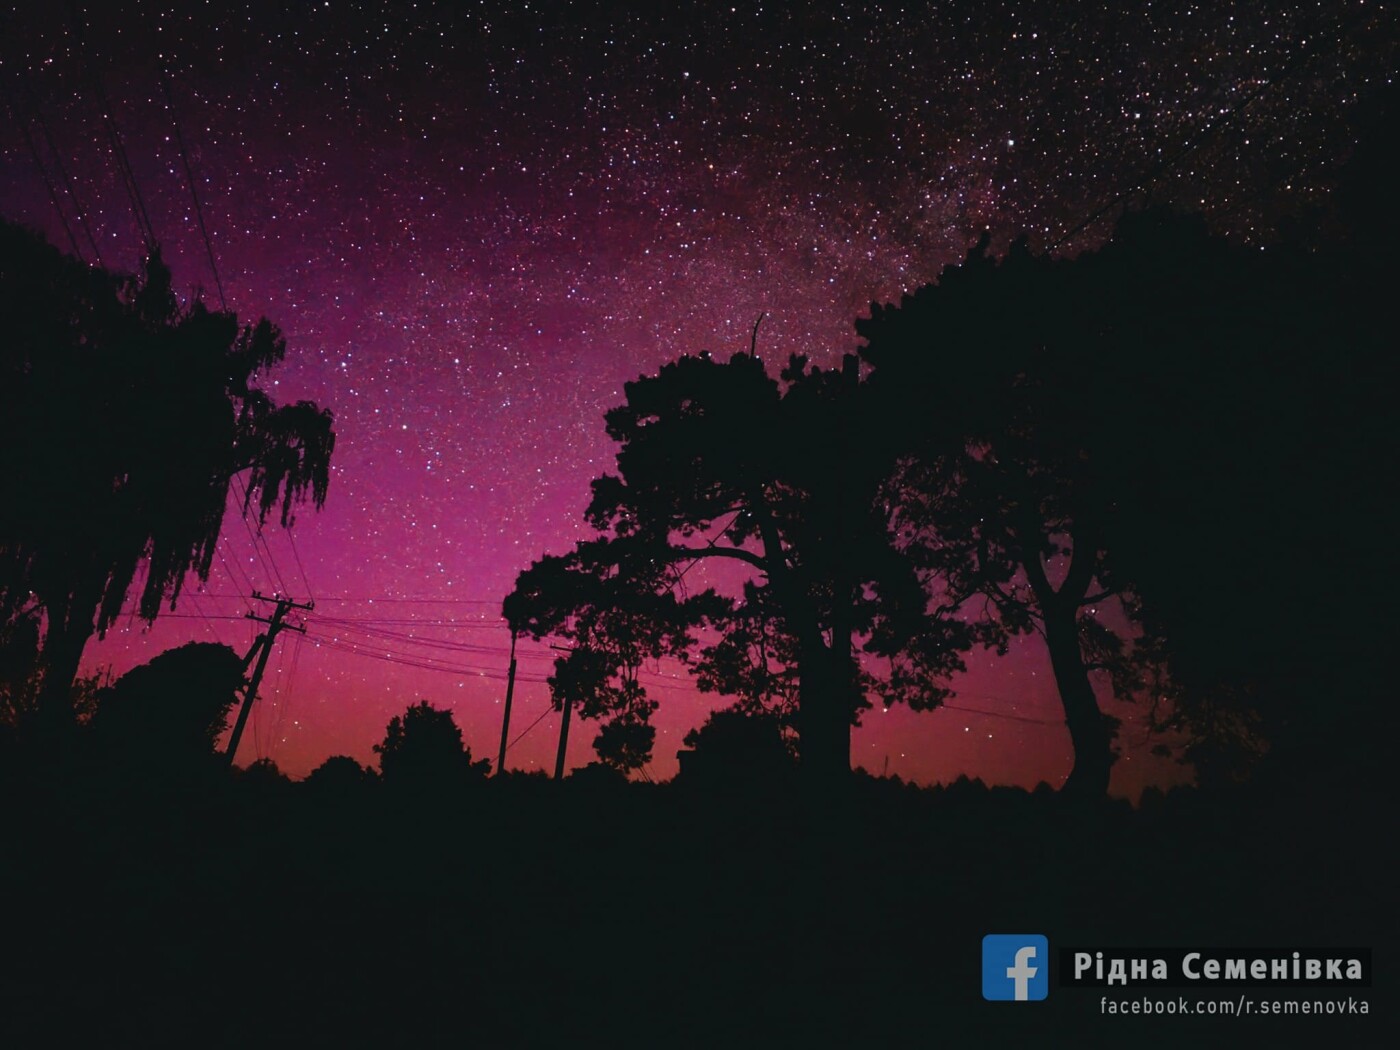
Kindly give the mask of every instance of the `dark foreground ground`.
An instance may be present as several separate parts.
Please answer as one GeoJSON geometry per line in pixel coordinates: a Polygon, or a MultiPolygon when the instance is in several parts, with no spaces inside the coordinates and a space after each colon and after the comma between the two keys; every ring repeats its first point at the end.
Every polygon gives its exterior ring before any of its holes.
{"type": "MultiPolygon", "coordinates": [[[[8,776],[4,816],[3,1046],[297,1045],[610,1046],[1379,1046],[1394,1000],[1392,818],[1382,801],[1322,800],[1308,788],[1211,798],[1184,791],[1134,812],[1121,804],[1090,813],[1065,811],[1050,795],[963,787],[935,793],[859,778],[845,802],[814,805],[783,791],[712,791],[512,778],[457,792],[400,793],[378,785],[321,793],[307,785],[214,778],[174,793],[52,776],[8,776]],[[1251,999],[1369,999],[1370,1018],[1101,1017],[1101,999],[1176,998],[1178,990],[1059,988],[1056,974],[1044,1003],[986,1003],[980,995],[980,941],[987,932],[1044,933],[1052,946],[1370,946],[1375,954],[1375,987],[1359,991],[1280,988],[1247,992],[1251,999]]],[[[1191,998],[1237,998],[1230,990],[1190,992],[1191,998]]]]}

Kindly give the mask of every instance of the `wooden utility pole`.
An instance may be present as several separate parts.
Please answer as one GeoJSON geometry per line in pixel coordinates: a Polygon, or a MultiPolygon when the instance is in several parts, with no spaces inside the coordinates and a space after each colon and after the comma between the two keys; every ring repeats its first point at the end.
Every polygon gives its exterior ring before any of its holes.
{"type": "MultiPolygon", "coordinates": [[[[573,693],[571,688],[565,696],[554,778],[558,780],[563,778],[567,746],[567,742],[573,705],[573,693]]],[[[549,648],[568,653],[574,651],[573,647],[552,644],[549,648]]]]}
{"type": "Polygon", "coordinates": [[[556,780],[563,778],[571,714],[574,702],[571,690],[565,700],[554,776],[556,780]]]}
{"type": "Polygon", "coordinates": [[[257,616],[250,611],[246,617],[268,625],[268,630],[257,638],[244,660],[245,668],[257,660],[255,668],[246,686],[242,703],[225,755],[228,763],[232,765],[274,642],[280,630],[288,629],[305,634],[305,626],[284,623],[285,615],[292,609],[311,611],[314,607],[314,603],[301,604],[284,597],[268,598],[255,591],[252,596],[256,600],[276,603],[276,608],[270,619],[257,616]]]}
{"type": "Polygon", "coordinates": [[[500,746],[496,771],[497,777],[504,773],[510,721],[517,665],[516,654],[516,645],[519,631],[512,629],[510,655],[500,746]]]}

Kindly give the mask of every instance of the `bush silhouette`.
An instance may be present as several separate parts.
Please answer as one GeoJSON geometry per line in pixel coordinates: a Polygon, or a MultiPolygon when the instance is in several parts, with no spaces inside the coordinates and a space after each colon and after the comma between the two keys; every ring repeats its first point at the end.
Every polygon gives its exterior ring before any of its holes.
{"type": "Polygon", "coordinates": [[[450,711],[433,708],[427,701],[421,701],[389,721],[384,740],[373,748],[380,757],[381,772],[386,784],[394,787],[445,788],[485,779],[491,766],[488,760],[474,762],[450,711]]]}
{"type": "Polygon", "coordinates": [[[305,783],[316,791],[331,794],[341,794],[359,790],[375,781],[374,771],[363,766],[353,758],[345,755],[337,755],[329,758],[309,774],[305,783]]]}
{"type": "Polygon", "coordinates": [[[161,768],[181,767],[211,759],[243,682],[243,661],[230,647],[212,643],[191,643],[160,654],[149,662],[130,671],[101,694],[91,727],[100,745],[110,753],[161,768]]]}
{"type": "Polygon", "coordinates": [[[772,781],[786,776],[794,767],[793,757],[777,717],[730,708],[711,713],[704,724],[686,735],[684,742],[693,751],[681,753],[685,780],[705,782],[747,780],[772,781]]]}

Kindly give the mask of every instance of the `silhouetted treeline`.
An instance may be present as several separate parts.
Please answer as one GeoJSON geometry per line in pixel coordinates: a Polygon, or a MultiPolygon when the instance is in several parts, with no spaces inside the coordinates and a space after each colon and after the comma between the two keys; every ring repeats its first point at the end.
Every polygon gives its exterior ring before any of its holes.
{"type": "MultiPolygon", "coordinates": [[[[8,946],[0,964],[0,1030],[14,1046],[87,1042],[219,1045],[254,1042],[435,1043],[469,1037],[480,1045],[536,1047],[569,1038],[628,1046],[711,1046],[725,1038],[799,1045],[899,1043],[937,1031],[945,1045],[1076,1044],[1098,1028],[1097,998],[1058,990],[1032,1014],[981,1002],[977,982],[981,936],[1003,929],[1042,931],[1056,944],[1372,944],[1388,926],[1375,908],[1389,888],[1370,814],[1281,807],[1255,794],[1229,800],[1187,789],[1091,811],[1063,807],[1047,787],[1033,793],[963,781],[935,790],[855,774],[837,804],[818,803],[791,782],[632,784],[577,774],[561,782],[521,772],[434,792],[399,791],[338,764],[345,778],[288,783],[265,764],[154,797],[127,782],[64,769],[14,795],[13,765],[3,767],[7,861],[0,874],[8,946]]],[[[1112,1028],[1113,1039],[1137,1046],[1180,1046],[1182,1028],[1140,1018],[1112,1028]]],[[[1327,1018],[1334,1039],[1367,1046],[1373,1029],[1327,1018]]],[[[1239,1019],[1194,1025],[1192,1038],[1238,1033],[1239,1019]]],[[[1268,1020],[1257,1021],[1260,1038],[1284,1038],[1268,1020]]]]}
{"type": "MultiPolygon", "coordinates": [[[[483,1045],[533,1047],[575,1035],[627,1045],[709,1046],[733,1033],[795,1045],[906,1040],[936,1020],[942,1039],[1073,1045],[1083,1037],[1087,999],[1060,991],[1036,1014],[987,1011],[975,983],[981,936],[1004,928],[1043,931],[1056,943],[1368,944],[1385,935],[1377,903],[1390,891],[1373,812],[1334,806],[1339,793],[1318,782],[1288,802],[1246,786],[1149,792],[1140,806],[1066,807],[1046,784],[1031,792],[965,780],[930,789],[856,772],[839,795],[812,794],[797,777],[781,720],[761,713],[718,711],[686,739],[693,758],[671,783],[634,783],[599,763],[557,781],[537,772],[485,777],[448,712],[419,701],[385,725],[378,772],[338,755],[296,784],[267,759],[231,770],[214,750],[241,662],[226,646],[189,645],[162,655],[99,691],[88,724],[63,751],[40,751],[0,737],[0,814],[8,858],[0,873],[9,949],[0,958],[0,1033],[17,1046],[91,1041],[230,1045],[258,1041],[434,1043],[468,1028],[483,1045]]],[[[1181,1032],[1158,1023],[1114,1028],[1137,1046],[1179,1045],[1181,1032]]],[[[1364,1043],[1371,1021],[1349,1024],[1342,1036],[1364,1043]]]]}
{"type": "Polygon", "coordinates": [[[737,709],[772,717],[795,736],[808,779],[834,785],[848,769],[850,727],[872,703],[937,706],[971,647],[1005,648],[1012,636],[1036,631],[1046,646],[1075,752],[1065,794],[1092,800],[1106,795],[1118,725],[1100,709],[1094,682],[1143,704],[1152,725],[1184,732],[1197,774],[1210,782],[1244,775],[1264,753],[1294,778],[1317,766],[1377,773],[1385,605],[1376,558],[1384,550],[1396,445],[1388,410],[1396,391],[1394,337],[1382,275],[1392,270],[1392,244],[1369,227],[1372,215],[1387,214],[1373,130],[1343,175],[1334,210],[1310,228],[1329,232],[1250,247],[1211,234],[1201,219],[1155,211],[1125,215],[1107,245],[1069,260],[1034,255],[1022,239],[997,256],[986,239],[932,284],[857,322],[861,351],[830,370],[795,356],[776,376],[757,354],[687,356],[625,386],[626,402],[607,414],[608,434],[619,443],[616,473],[596,479],[586,517],[598,535],[523,572],[503,609],[513,628],[570,642],[550,681],[556,703],[603,722],[598,755],[622,770],[641,766],[650,754],[652,701],[636,677],[643,662],[669,656],[687,660],[701,689],[737,699],[737,709]],[[739,595],[686,585],[692,567],[722,558],[752,574],[739,595]]]}
{"type": "MultiPolygon", "coordinates": [[[[1098,784],[1107,783],[1107,741],[1087,677],[1092,669],[1118,670],[1114,686],[1158,704],[1197,736],[1192,755],[1204,775],[1229,774],[1225,730],[1283,749],[1333,747],[1380,714],[1379,679],[1355,672],[1374,665],[1380,638],[1369,632],[1382,608],[1370,569],[1387,500],[1378,466],[1394,457],[1380,392],[1394,389],[1394,363],[1376,303],[1356,300],[1351,272],[1360,262],[1339,245],[1327,251],[1286,244],[1250,249],[1212,238],[1199,221],[1156,213],[1125,218],[1108,246],[1069,262],[1033,257],[1019,243],[999,262],[980,253],[892,310],[876,309],[859,327],[889,417],[906,421],[915,458],[902,467],[917,494],[912,522],[957,586],[989,595],[1006,623],[1036,622],[1045,638],[1075,745],[1077,774],[1093,754],[1098,784]],[[1088,611],[1117,595],[1141,632],[1130,653],[1088,611]]],[[[1331,762],[1342,756],[1318,750],[1308,761],[1331,762]]]]}

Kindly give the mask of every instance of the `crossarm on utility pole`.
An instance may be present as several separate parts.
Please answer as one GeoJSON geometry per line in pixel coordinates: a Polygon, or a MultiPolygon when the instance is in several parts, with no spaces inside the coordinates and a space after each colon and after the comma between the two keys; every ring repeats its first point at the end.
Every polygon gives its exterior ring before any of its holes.
{"type": "Polygon", "coordinates": [[[283,597],[267,598],[255,591],[252,596],[258,600],[275,602],[276,608],[270,619],[257,616],[249,611],[246,618],[268,624],[268,630],[259,636],[244,661],[245,669],[256,658],[256,665],[246,687],[238,715],[225,754],[228,764],[232,765],[271,652],[272,645],[281,630],[288,629],[305,634],[305,626],[284,623],[285,616],[292,608],[310,611],[315,607],[312,603],[302,604],[283,597]]]}

